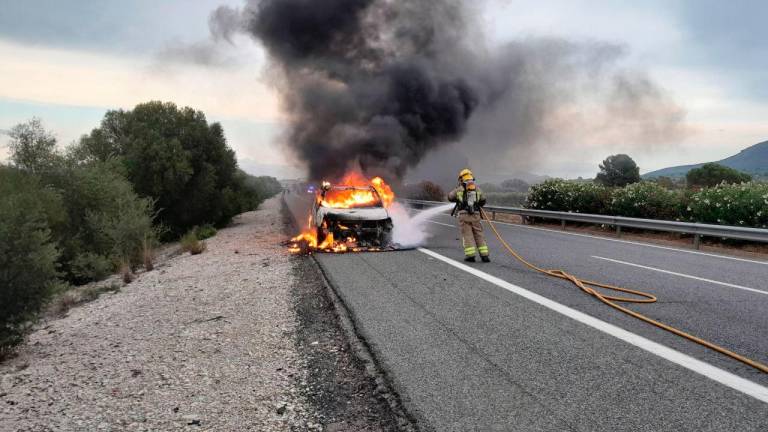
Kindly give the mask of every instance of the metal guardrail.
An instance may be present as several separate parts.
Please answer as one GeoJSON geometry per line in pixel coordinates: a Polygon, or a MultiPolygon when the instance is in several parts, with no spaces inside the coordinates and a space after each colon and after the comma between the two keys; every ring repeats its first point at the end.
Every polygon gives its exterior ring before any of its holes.
{"type": "MultiPolygon", "coordinates": [[[[768,229],[764,229],[732,226],[646,219],[601,215],[528,209],[515,207],[485,206],[486,212],[490,213],[494,221],[497,213],[520,215],[526,217],[535,217],[549,219],[560,220],[563,228],[565,228],[566,221],[606,225],[615,227],[618,236],[621,236],[621,227],[644,229],[657,231],[690,234],[694,236],[694,248],[699,249],[702,236],[744,240],[768,243],[768,229]]],[[[443,202],[403,199],[398,200],[412,206],[429,207],[447,204],[443,202]]]]}

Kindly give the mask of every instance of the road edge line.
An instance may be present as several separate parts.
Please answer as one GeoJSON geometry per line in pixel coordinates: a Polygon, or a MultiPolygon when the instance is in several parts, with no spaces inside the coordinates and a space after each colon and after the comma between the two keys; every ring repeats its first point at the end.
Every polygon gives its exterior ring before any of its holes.
{"type": "Polygon", "coordinates": [[[673,349],[571,308],[516,285],[449,258],[438,253],[422,247],[419,251],[450,265],[480,278],[499,287],[518,295],[588,326],[603,332],[685,368],[742,393],[768,404],[768,388],[673,349]]]}

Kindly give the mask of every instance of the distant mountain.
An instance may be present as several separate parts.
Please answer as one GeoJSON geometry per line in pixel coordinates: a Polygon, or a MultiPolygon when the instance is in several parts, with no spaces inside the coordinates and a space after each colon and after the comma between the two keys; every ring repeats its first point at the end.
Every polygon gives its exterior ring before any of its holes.
{"type": "Polygon", "coordinates": [[[518,178],[530,184],[534,184],[541,183],[550,178],[549,176],[536,174],[523,171],[519,171],[511,174],[500,174],[478,173],[478,180],[482,183],[488,183],[501,184],[503,181],[518,178]]]}
{"type": "MultiPolygon", "coordinates": [[[[715,162],[716,163],[741,171],[754,175],[763,176],[768,176],[768,141],[764,141],[747,148],[732,156],[715,162]]],[[[654,178],[662,176],[673,177],[684,177],[689,170],[700,167],[705,163],[698,163],[700,164],[686,165],[666,168],[647,173],[641,176],[644,178],[654,178]]]]}

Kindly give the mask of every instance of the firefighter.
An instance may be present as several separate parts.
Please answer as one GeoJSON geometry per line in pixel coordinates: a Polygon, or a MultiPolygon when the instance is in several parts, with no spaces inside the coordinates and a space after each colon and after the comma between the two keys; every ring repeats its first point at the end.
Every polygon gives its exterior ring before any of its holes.
{"type": "Polygon", "coordinates": [[[452,214],[458,216],[466,262],[475,262],[475,256],[479,253],[482,262],[490,262],[488,246],[484,238],[481,220],[480,208],[485,205],[486,199],[482,191],[476,184],[472,172],[468,169],[464,169],[459,173],[458,180],[459,186],[448,194],[449,201],[457,203],[452,214]]]}

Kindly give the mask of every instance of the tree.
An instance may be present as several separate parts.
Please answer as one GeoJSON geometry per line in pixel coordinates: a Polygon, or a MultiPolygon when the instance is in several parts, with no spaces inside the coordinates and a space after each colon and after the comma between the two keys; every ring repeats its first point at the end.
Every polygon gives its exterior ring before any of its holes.
{"type": "Polygon", "coordinates": [[[433,201],[443,201],[445,198],[445,193],[439,185],[429,181],[423,181],[417,184],[409,185],[405,187],[405,196],[410,199],[433,201]]]}
{"type": "Polygon", "coordinates": [[[686,181],[689,187],[711,187],[721,183],[736,184],[745,182],[749,182],[752,178],[749,174],[715,163],[707,163],[701,167],[690,170],[686,175],[686,181]]]}
{"type": "Polygon", "coordinates": [[[43,127],[41,119],[35,117],[30,120],[12,127],[8,134],[11,138],[9,144],[10,156],[10,160],[16,167],[33,172],[40,172],[48,170],[55,166],[61,160],[61,156],[56,152],[56,139],[54,135],[43,127]]]}
{"type": "Polygon", "coordinates": [[[159,230],[153,226],[155,214],[152,199],[139,197],[133,190],[132,185],[114,168],[114,164],[100,162],[84,166],[67,167],[46,177],[47,183],[59,190],[66,199],[64,203],[67,211],[66,221],[53,229],[54,238],[58,240],[61,256],[60,260],[62,275],[67,281],[79,284],[101,279],[114,271],[119,263],[138,264],[141,260],[141,253],[145,241],[153,242],[159,230]]]}
{"type": "Polygon", "coordinates": [[[65,217],[61,196],[51,189],[41,186],[37,178],[30,173],[9,166],[0,166],[0,357],[3,347],[19,342],[22,332],[23,323],[34,316],[43,305],[57,284],[56,261],[58,257],[58,251],[51,235],[51,224],[56,224],[65,217]]]}
{"type": "Polygon", "coordinates": [[[675,189],[675,183],[673,179],[669,177],[665,176],[660,176],[654,180],[660,186],[667,190],[670,190],[675,189]]]}
{"type": "Polygon", "coordinates": [[[599,166],[600,170],[596,177],[597,182],[605,186],[623,187],[629,184],[640,182],[639,168],[631,157],[625,154],[618,154],[607,157],[599,166]]]}
{"type": "Polygon", "coordinates": [[[68,154],[76,163],[85,164],[114,159],[122,165],[126,176],[138,194],[154,200],[159,219],[175,235],[181,235],[193,227],[208,224],[223,225],[238,213],[249,209],[236,204],[246,202],[241,200],[232,201],[235,191],[244,189],[244,179],[237,171],[237,164],[233,150],[227,144],[221,124],[207,122],[204,114],[189,107],[179,108],[175,104],[154,101],[138,105],[131,111],[111,111],[106,114],[100,126],[82,139],[68,154]]]}

